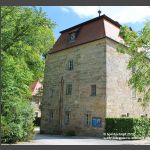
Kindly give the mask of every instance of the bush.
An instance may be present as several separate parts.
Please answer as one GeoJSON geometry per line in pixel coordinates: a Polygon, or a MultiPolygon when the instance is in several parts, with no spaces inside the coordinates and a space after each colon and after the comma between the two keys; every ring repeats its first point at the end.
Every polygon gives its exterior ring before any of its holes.
{"type": "Polygon", "coordinates": [[[107,137],[110,133],[113,136],[121,137],[136,138],[144,138],[149,135],[150,129],[150,119],[146,118],[105,118],[106,122],[105,129],[106,135],[107,137]],[[114,134],[116,135],[113,135],[114,134]]]}
{"type": "Polygon", "coordinates": [[[5,109],[5,114],[4,112],[1,116],[1,137],[2,143],[14,143],[18,141],[24,141],[32,139],[32,138],[34,134],[33,129],[34,129],[33,122],[33,115],[32,108],[30,104],[30,102],[24,101],[19,101],[21,100],[16,101],[15,102],[13,98],[13,103],[7,103],[5,104],[5,108],[7,104],[7,108],[10,108],[7,110],[5,109]]]}

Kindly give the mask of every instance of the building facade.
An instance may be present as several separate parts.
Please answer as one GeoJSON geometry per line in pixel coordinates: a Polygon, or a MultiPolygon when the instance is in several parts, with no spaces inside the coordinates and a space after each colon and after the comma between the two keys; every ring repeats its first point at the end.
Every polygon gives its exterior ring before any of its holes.
{"type": "Polygon", "coordinates": [[[41,90],[43,89],[43,86],[41,82],[39,81],[35,81],[30,87],[32,94],[32,98],[31,103],[33,107],[33,112],[34,110],[35,116],[36,118],[40,118],[41,116],[41,112],[40,107],[42,99],[42,94],[41,90]]]}
{"type": "Polygon", "coordinates": [[[61,32],[61,35],[47,56],[46,61],[44,81],[44,86],[42,106],[41,127],[41,133],[60,134],[64,134],[68,132],[75,132],[76,135],[103,136],[105,125],[105,117],[118,117],[125,116],[138,117],[142,115],[150,115],[150,109],[145,110],[144,112],[134,90],[127,84],[131,74],[131,70],[127,70],[127,64],[129,59],[128,55],[118,53],[116,49],[118,44],[122,40],[119,35],[119,31],[121,26],[119,23],[104,15],[101,16],[67,29],[61,32]]]}

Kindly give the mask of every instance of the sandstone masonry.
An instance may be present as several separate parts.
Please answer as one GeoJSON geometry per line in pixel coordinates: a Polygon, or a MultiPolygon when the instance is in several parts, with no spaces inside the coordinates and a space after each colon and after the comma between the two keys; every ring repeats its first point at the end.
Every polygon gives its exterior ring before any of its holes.
{"type": "Polygon", "coordinates": [[[132,88],[128,86],[128,80],[131,74],[131,70],[127,70],[127,65],[129,56],[118,53],[116,50],[119,40],[122,39],[118,36],[120,25],[116,22],[104,15],[63,31],[53,48],[47,56],[45,69],[43,91],[41,123],[41,133],[60,134],[64,134],[74,132],[78,135],[103,136],[105,124],[105,118],[108,117],[135,116],[137,117],[145,114],[150,115],[150,107],[145,111],[143,111],[137,96],[133,98],[133,92],[132,88]]]}

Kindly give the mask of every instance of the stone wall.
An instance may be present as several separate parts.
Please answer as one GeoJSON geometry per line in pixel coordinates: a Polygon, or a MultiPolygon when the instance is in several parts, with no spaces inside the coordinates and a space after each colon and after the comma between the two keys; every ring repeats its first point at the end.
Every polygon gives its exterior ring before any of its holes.
{"type": "Polygon", "coordinates": [[[131,70],[127,70],[127,64],[130,56],[118,53],[116,50],[117,43],[109,38],[99,40],[81,45],[58,52],[47,56],[45,69],[44,86],[42,105],[41,128],[41,133],[45,133],[58,134],[62,133],[64,134],[69,131],[75,131],[76,134],[79,135],[101,136],[104,130],[105,122],[105,117],[120,117],[123,115],[127,115],[137,117],[145,114],[150,115],[150,110],[143,111],[141,104],[138,100],[138,95],[134,100],[132,97],[132,90],[130,86],[128,86],[128,81],[131,74],[131,70]],[[102,127],[93,127],[91,123],[93,117],[100,117],[102,120],[102,127]],[[66,95],[66,84],[72,84],[72,95],[66,95]],[[69,124],[65,124],[65,111],[70,112],[70,120],[69,124]],[[74,64],[74,70],[68,70],[67,68],[69,60],[73,60],[74,64]],[[91,96],[91,85],[96,85],[96,96],[91,96]],[[86,114],[89,114],[90,121],[90,125],[86,125],[86,114]],[[60,83],[63,78],[63,84],[60,83]]]}
{"type": "Polygon", "coordinates": [[[42,107],[42,113],[41,128],[41,132],[48,133],[60,133],[59,127],[60,121],[61,116],[63,132],[64,133],[70,130],[75,130],[77,135],[102,135],[104,124],[105,112],[106,100],[105,102],[106,82],[106,73],[105,48],[106,50],[105,39],[89,43],[72,48],[56,53],[47,56],[45,71],[44,88],[42,107]],[[96,128],[92,127],[92,125],[87,126],[85,123],[85,115],[87,112],[90,116],[90,122],[93,117],[98,117],[102,118],[102,127],[96,128]],[[70,122],[67,126],[64,122],[64,117],[65,111],[70,111],[70,122]],[[72,95],[66,95],[66,84],[71,82],[72,86],[72,95]],[[74,64],[74,69],[70,71],[66,69],[69,60],[73,60],[74,64]],[[91,85],[96,84],[97,92],[96,96],[91,96],[91,85]],[[62,98],[63,103],[61,113],[59,117],[60,96],[64,98],[62,98]],[[62,77],[64,81],[63,94],[61,92],[61,88],[60,84],[62,77]],[[54,116],[52,120],[50,118],[50,111],[54,109],[54,116]],[[50,91],[53,90],[53,96],[51,96],[50,91]]]}
{"type": "Polygon", "coordinates": [[[127,69],[127,65],[129,60],[129,56],[124,54],[119,53],[116,51],[117,43],[109,39],[107,39],[106,42],[107,42],[106,55],[106,68],[107,72],[106,91],[107,98],[106,115],[108,117],[120,117],[123,115],[127,115],[128,112],[129,117],[139,117],[146,114],[149,116],[150,116],[150,107],[148,107],[146,111],[144,111],[141,105],[141,101],[140,103],[138,99],[139,98],[139,94],[137,92],[135,98],[133,98],[133,91],[131,87],[131,86],[128,85],[128,81],[131,75],[131,70],[127,69]]]}

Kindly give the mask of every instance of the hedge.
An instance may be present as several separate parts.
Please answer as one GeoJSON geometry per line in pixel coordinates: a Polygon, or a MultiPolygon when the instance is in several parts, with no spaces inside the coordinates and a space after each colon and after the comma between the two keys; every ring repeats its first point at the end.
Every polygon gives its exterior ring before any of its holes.
{"type": "Polygon", "coordinates": [[[105,123],[105,131],[106,137],[110,136],[125,137],[135,138],[139,139],[144,138],[150,135],[150,119],[146,118],[142,117],[144,118],[106,118],[105,121],[106,125],[105,123]]]}

